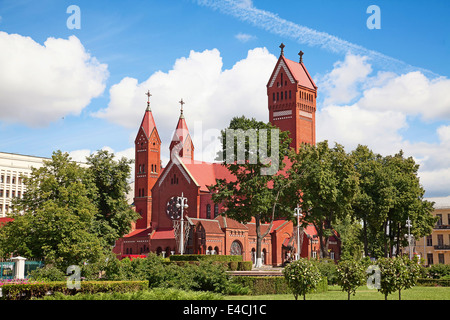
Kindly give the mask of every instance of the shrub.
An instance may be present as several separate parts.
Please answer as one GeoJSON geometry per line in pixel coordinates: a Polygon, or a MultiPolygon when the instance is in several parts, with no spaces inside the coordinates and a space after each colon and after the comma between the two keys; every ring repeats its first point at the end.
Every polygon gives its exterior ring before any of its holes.
{"type": "Polygon", "coordinates": [[[316,266],[323,277],[325,277],[328,279],[328,283],[332,285],[337,284],[338,276],[337,271],[337,267],[333,259],[315,259],[311,260],[316,266]]]}
{"type": "MultiPolygon", "coordinates": [[[[284,277],[278,276],[233,276],[230,281],[230,287],[238,286],[244,289],[240,293],[236,293],[241,295],[246,294],[256,295],[279,294],[288,294],[293,292],[289,287],[284,277]],[[247,291],[247,293],[243,293],[247,291]]],[[[322,278],[319,282],[316,288],[311,292],[317,293],[322,292],[326,292],[328,289],[328,283],[326,278],[322,278]]]]}
{"type": "Polygon", "coordinates": [[[360,286],[364,284],[366,277],[365,266],[361,262],[352,260],[341,260],[337,266],[337,283],[341,286],[343,291],[347,292],[349,301],[351,294],[355,295],[356,289],[360,286]]]}
{"type": "Polygon", "coordinates": [[[232,261],[228,263],[228,268],[230,271],[234,271],[238,270],[238,262],[236,261],[232,261]]]}
{"type": "Polygon", "coordinates": [[[242,271],[248,271],[252,270],[252,265],[253,265],[252,261],[239,261],[238,264],[237,270],[242,271]]]}
{"type": "Polygon", "coordinates": [[[439,279],[443,277],[450,276],[450,265],[448,264],[437,264],[430,266],[428,269],[428,273],[431,278],[435,279],[439,279]]]}
{"type": "Polygon", "coordinates": [[[30,274],[30,278],[37,281],[64,281],[67,277],[65,273],[56,267],[52,265],[47,265],[43,267],[33,270],[30,274]]]}
{"type": "Polygon", "coordinates": [[[307,259],[302,258],[288,264],[283,271],[284,277],[296,300],[297,300],[299,295],[303,295],[303,299],[306,300],[306,293],[310,293],[317,288],[322,277],[316,265],[307,259]]]}
{"type": "Polygon", "coordinates": [[[148,288],[148,281],[122,281],[118,282],[114,281],[81,281],[81,289],[69,289],[66,281],[59,281],[57,282],[18,284],[11,284],[3,285],[2,288],[3,299],[8,300],[26,300],[44,297],[58,292],[67,295],[73,295],[77,293],[87,293],[92,294],[101,292],[105,293],[110,292],[126,292],[143,290],[148,288]]]}
{"type": "Polygon", "coordinates": [[[104,293],[98,293],[92,294],[80,293],[70,296],[59,293],[53,294],[55,295],[43,297],[44,300],[223,300],[223,296],[219,294],[210,292],[203,292],[185,291],[172,288],[168,289],[162,288],[157,288],[149,290],[143,290],[135,292],[119,293],[120,292],[104,293]]]}

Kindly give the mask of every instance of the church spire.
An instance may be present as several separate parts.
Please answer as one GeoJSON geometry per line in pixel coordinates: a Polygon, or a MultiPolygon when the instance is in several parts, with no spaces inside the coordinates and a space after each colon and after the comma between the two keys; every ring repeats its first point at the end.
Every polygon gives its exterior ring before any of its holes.
{"type": "Polygon", "coordinates": [[[181,158],[185,158],[193,160],[194,154],[194,148],[193,144],[187,125],[183,111],[183,107],[185,103],[182,98],[179,102],[180,104],[180,115],[169,149],[172,157],[172,153],[174,153],[181,158]]]}

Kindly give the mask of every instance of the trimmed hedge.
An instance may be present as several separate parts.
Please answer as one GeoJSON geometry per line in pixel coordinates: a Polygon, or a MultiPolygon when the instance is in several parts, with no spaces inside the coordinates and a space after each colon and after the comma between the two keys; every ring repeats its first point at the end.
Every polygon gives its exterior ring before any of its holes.
{"type": "MultiPolygon", "coordinates": [[[[282,294],[288,294],[292,293],[285,280],[283,276],[232,276],[232,282],[240,285],[244,287],[248,287],[251,291],[252,295],[282,294]]],[[[317,289],[313,292],[317,293],[324,292],[328,291],[328,282],[326,278],[322,278],[322,280],[317,289]]]]}
{"type": "Polygon", "coordinates": [[[450,287],[450,280],[444,279],[423,279],[423,278],[417,280],[417,285],[420,286],[433,286],[450,287]]]}
{"type": "Polygon", "coordinates": [[[209,261],[226,262],[239,261],[243,261],[243,259],[242,255],[206,255],[190,254],[187,254],[183,255],[172,255],[169,257],[170,261],[209,261]]]}
{"type": "Polygon", "coordinates": [[[79,290],[75,289],[69,289],[66,281],[60,281],[56,282],[39,283],[23,284],[7,284],[2,286],[2,299],[7,300],[27,300],[35,298],[39,298],[58,292],[67,295],[73,295],[79,293],[93,294],[98,293],[106,293],[117,292],[122,293],[139,291],[148,289],[149,286],[148,281],[82,281],[79,290]]]}

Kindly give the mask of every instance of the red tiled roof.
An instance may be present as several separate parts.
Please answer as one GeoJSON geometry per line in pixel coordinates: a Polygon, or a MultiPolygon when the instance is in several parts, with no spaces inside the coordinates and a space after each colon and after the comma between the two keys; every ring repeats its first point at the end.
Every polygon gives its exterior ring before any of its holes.
{"type": "Polygon", "coordinates": [[[124,236],[124,238],[135,237],[144,237],[148,236],[151,232],[151,228],[147,228],[149,229],[136,229],[124,236]]]}
{"type": "Polygon", "coordinates": [[[234,181],[236,177],[232,175],[226,167],[219,163],[212,163],[200,161],[192,161],[189,159],[183,158],[179,160],[181,160],[184,166],[190,175],[196,182],[200,187],[200,191],[208,192],[208,186],[216,184],[216,179],[225,179],[228,181],[234,181]]]}
{"type": "Polygon", "coordinates": [[[164,239],[175,239],[174,230],[175,229],[163,229],[159,230],[156,230],[151,237],[151,240],[164,239]]]}
{"type": "Polygon", "coordinates": [[[205,219],[191,219],[194,224],[200,223],[204,228],[206,233],[209,234],[224,234],[224,231],[222,230],[220,225],[218,221],[214,219],[215,220],[205,219]]]}
{"type": "Polygon", "coordinates": [[[231,219],[227,217],[221,216],[219,216],[214,219],[215,221],[216,219],[219,223],[221,228],[239,229],[243,229],[248,230],[248,228],[243,224],[238,222],[238,221],[231,219]]]}
{"type": "Polygon", "coordinates": [[[313,80],[303,63],[299,63],[286,58],[283,55],[282,58],[285,62],[291,73],[295,79],[298,83],[299,84],[310,89],[315,90],[317,87],[314,82],[313,80]]]}
{"type": "Polygon", "coordinates": [[[144,131],[148,138],[150,137],[154,129],[156,130],[156,125],[151,111],[147,109],[142,120],[141,125],[140,127],[143,128],[144,131]]]}

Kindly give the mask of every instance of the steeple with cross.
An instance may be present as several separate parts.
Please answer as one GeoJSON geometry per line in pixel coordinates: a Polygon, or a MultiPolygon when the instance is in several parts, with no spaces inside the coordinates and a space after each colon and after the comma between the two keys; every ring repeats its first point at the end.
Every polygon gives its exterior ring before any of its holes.
{"type": "Polygon", "coordinates": [[[152,95],[148,89],[147,93],[144,94],[147,95],[148,98],[147,103],[147,107],[146,111],[151,111],[150,104],[150,96],[152,96],[152,95]]]}
{"type": "Polygon", "coordinates": [[[181,100],[179,101],[180,105],[180,118],[184,118],[183,111],[183,107],[185,103],[181,97],[181,100]]]}
{"type": "Polygon", "coordinates": [[[152,95],[149,89],[145,94],[147,97],[147,107],[137,134],[135,140],[135,177],[134,204],[137,212],[140,214],[141,218],[136,221],[136,229],[144,229],[149,228],[152,214],[152,202],[151,191],[159,176],[161,171],[161,141],[150,106],[150,98],[152,95]]]}

